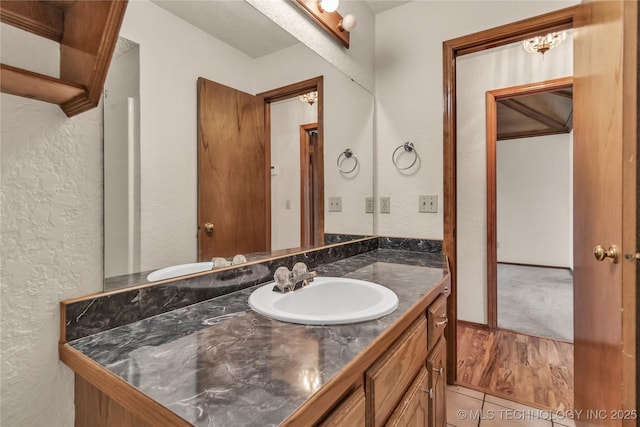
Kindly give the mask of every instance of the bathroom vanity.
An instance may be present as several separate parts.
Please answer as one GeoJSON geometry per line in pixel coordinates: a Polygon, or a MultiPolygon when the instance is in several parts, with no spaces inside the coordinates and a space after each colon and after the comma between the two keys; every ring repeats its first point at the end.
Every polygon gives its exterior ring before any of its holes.
{"type": "MultiPolygon", "coordinates": [[[[382,284],[397,293],[399,304],[394,312],[379,319],[353,324],[325,326],[296,325],[268,319],[250,310],[247,301],[253,286],[156,315],[129,322],[101,319],[96,307],[122,318],[123,308],[114,308],[120,293],[100,294],[61,303],[63,324],[59,358],[76,372],[76,426],[153,426],[330,425],[355,426],[406,425],[445,426],[446,349],[444,331],[447,323],[446,301],[449,291],[449,277],[442,254],[385,249],[368,246],[354,255],[322,264],[318,255],[300,254],[297,258],[319,262],[311,266],[320,276],[347,277],[382,284]],[[81,327],[83,319],[91,319],[81,327]],[[98,300],[110,297],[110,302],[98,300]]],[[[126,291],[137,308],[124,317],[135,318],[144,308],[141,299],[153,300],[154,288],[159,284],[126,291]]],[[[297,256],[269,261],[268,270],[280,262],[289,263],[297,256]]],[[[188,280],[174,286],[189,286],[188,280]]]]}

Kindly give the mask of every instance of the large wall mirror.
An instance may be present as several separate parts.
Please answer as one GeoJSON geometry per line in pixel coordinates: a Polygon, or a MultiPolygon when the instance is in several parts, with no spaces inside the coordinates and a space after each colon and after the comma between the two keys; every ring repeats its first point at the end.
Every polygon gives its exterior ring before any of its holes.
{"type": "MultiPolygon", "coordinates": [[[[373,98],[371,94],[244,1],[136,1],[129,3],[120,34],[121,40],[110,69],[105,101],[105,290],[146,283],[149,271],[198,261],[198,182],[197,81],[201,78],[253,95],[322,76],[323,126],[319,129],[323,134],[324,177],[321,184],[324,204],[323,233],[327,235],[364,236],[373,234],[373,214],[365,214],[365,197],[373,195],[373,98]],[[335,164],[347,148],[357,156],[358,166],[354,173],[344,174],[335,164]],[[341,198],[340,211],[329,210],[328,198],[341,198]]],[[[272,220],[278,220],[287,215],[297,218],[300,207],[299,151],[284,150],[275,132],[300,135],[300,126],[313,123],[317,108],[295,97],[273,108],[277,122],[267,124],[271,129],[270,167],[274,166],[273,179],[287,177],[289,184],[271,192],[272,220]]],[[[274,249],[287,250],[302,246],[300,224],[293,221],[289,230],[281,220],[270,227],[274,249]]],[[[258,254],[243,254],[250,259],[269,256],[268,251],[258,254]]],[[[233,180],[233,175],[218,178],[233,180]]]]}

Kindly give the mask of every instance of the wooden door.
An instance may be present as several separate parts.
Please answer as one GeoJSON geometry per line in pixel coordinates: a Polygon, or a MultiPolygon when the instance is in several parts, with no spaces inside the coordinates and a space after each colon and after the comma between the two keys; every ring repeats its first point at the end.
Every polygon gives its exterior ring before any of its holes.
{"type": "Polygon", "coordinates": [[[630,411],[636,409],[635,383],[637,358],[635,344],[636,262],[624,260],[624,254],[636,252],[636,179],[637,173],[636,140],[637,108],[637,2],[616,0],[584,3],[575,19],[574,56],[574,126],[574,305],[575,409],[585,411],[577,425],[636,425],[630,414],[624,423],[618,419],[625,412],[612,412],[626,409],[630,411]],[[594,257],[594,249],[598,244],[606,248],[615,245],[619,253],[617,263],[609,260],[597,261],[594,257]]]}
{"type": "Polygon", "coordinates": [[[317,123],[314,123],[300,126],[300,179],[301,233],[301,246],[304,247],[312,246],[323,243],[318,238],[319,223],[318,200],[318,196],[321,192],[318,180],[318,170],[321,166],[318,162],[318,127],[317,123]]]}
{"type": "Polygon", "coordinates": [[[266,190],[268,182],[265,154],[264,99],[199,77],[198,82],[198,255],[200,262],[219,256],[224,257],[268,250],[267,211],[271,206],[267,203],[266,190]],[[206,224],[211,224],[214,228],[207,230],[206,224]]]}

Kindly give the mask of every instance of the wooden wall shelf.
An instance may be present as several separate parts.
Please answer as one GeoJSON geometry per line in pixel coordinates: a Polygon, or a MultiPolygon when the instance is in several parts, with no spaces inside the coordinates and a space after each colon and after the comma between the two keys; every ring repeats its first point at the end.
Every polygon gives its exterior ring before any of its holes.
{"type": "Polygon", "coordinates": [[[7,24],[60,43],[60,78],[51,77],[0,63],[0,92],[31,98],[60,105],[66,115],[70,117],[96,107],[99,102],[127,4],[127,0],[111,0],[95,1],[87,0],[25,1],[4,0],[0,1],[0,21],[7,24]]]}

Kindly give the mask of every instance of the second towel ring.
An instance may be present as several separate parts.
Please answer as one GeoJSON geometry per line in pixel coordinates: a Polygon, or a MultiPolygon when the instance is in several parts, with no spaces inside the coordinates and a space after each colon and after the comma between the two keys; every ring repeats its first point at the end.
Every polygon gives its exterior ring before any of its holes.
{"type": "Polygon", "coordinates": [[[408,141],[403,144],[399,145],[392,153],[392,161],[395,167],[399,170],[406,170],[412,168],[416,163],[418,159],[418,155],[413,143],[408,141]],[[414,160],[409,166],[402,168],[397,165],[396,153],[403,147],[405,152],[413,152],[414,156],[414,160]]]}
{"type": "Polygon", "coordinates": [[[357,157],[353,152],[351,149],[348,148],[342,152],[338,157],[337,162],[337,166],[340,172],[344,174],[349,174],[355,171],[358,166],[358,161],[357,157]],[[348,158],[352,158],[355,160],[353,168],[349,170],[346,170],[342,169],[341,165],[343,160],[350,159],[348,158]]]}

